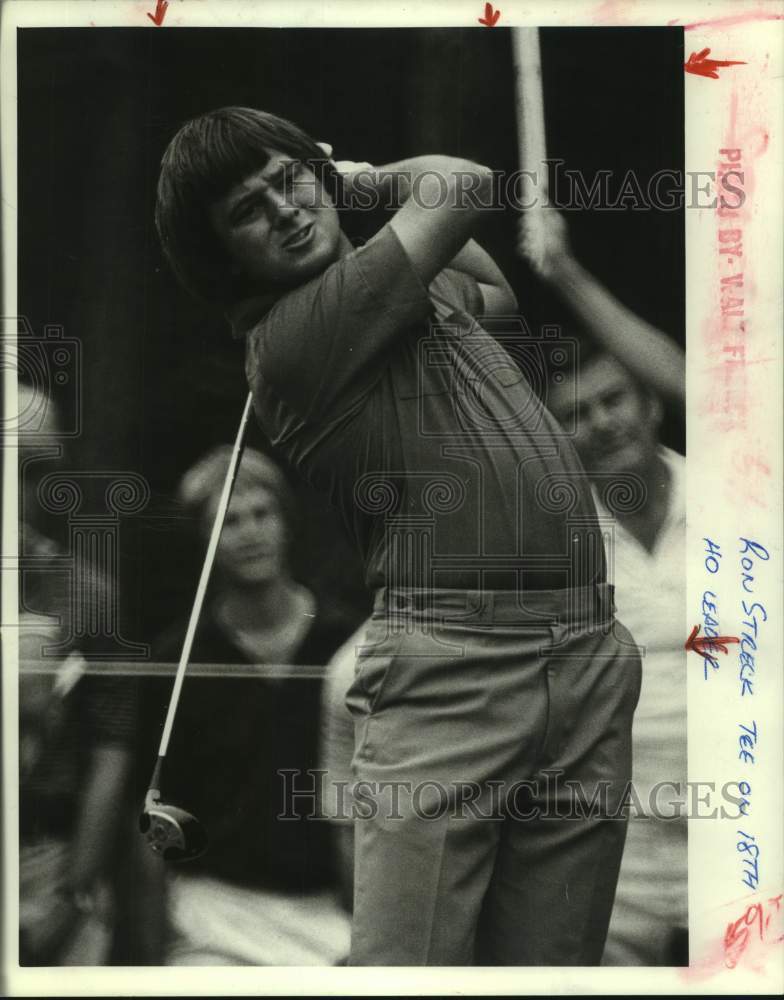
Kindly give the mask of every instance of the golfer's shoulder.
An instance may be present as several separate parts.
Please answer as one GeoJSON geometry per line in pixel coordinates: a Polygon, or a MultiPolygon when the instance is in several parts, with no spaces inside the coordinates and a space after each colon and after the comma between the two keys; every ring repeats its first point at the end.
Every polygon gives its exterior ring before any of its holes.
{"type": "Polygon", "coordinates": [[[322,371],[338,358],[340,365],[352,367],[349,354],[362,345],[357,352],[357,364],[368,360],[366,355],[385,345],[397,331],[427,316],[430,310],[429,292],[419,279],[393,230],[386,226],[364,246],[351,250],[308,281],[278,297],[273,304],[260,302],[255,311],[252,303],[242,319],[248,341],[248,351],[254,367],[262,365],[268,377],[290,377],[293,365],[300,376],[314,367],[322,371]]]}
{"type": "Polygon", "coordinates": [[[307,335],[310,340],[316,329],[333,327],[355,308],[364,290],[364,280],[352,253],[335,261],[320,272],[301,284],[274,296],[263,296],[246,300],[235,308],[232,319],[233,328],[243,336],[255,338],[261,349],[272,350],[285,346],[287,354],[296,344],[298,334],[307,335]]]}

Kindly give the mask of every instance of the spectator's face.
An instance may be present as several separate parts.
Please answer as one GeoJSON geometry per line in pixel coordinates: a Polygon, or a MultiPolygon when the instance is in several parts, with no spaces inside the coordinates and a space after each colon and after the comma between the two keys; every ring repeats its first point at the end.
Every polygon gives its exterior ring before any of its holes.
{"type": "Polygon", "coordinates": [[[288,155],[272,151],[267,165],[238,184],[210,208],[212,226],[239,274],[264,288],[298,285],[323,270],[337,258],[340,244],[340,228],[337,212],[310,168],[288,155]]]}
{"type": "MultiPolygon", "coordinates": [[[[255,485],[236,490],[232,497],[224,524],[216,557],[217,564],[225,578],[240,584],[255,584],[269,582],[281,576],[285,570],[285,526],[276,496],[262,486],[255,485]]],[[[211,528],[219,498],[215,496],[205,512],[204,527],[207,534],[211,528]]]]}
{"type": "Polygon", "coordinates": [[[556,388],[548,400],[552,414],[562,423],[567,424],[576,402],[576,434],[573,441],[588,474],[638,472],[652,460],[658,443],[658,428],[661,416],[659,403],[641,390],[622,366],[609,356],[601,356],[584,365],[577,381],[570,379],[556,388]]]}

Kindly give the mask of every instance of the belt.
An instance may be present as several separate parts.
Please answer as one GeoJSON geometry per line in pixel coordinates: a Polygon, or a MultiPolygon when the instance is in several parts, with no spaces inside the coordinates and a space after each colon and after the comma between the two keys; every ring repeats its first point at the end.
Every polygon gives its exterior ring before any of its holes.
{"type": "Polygon", "coordinates": [[[455,590],[440,588],[381,588],[375,595],[374,614],[380,616],[403,616],[415,618],[435,618],[444,622],[487,626],[495,624],[530,625],[556,625],[581,628],[591,625],[599,625],[612,621],[615,612],[614,587],[606,583],[596,583],[582,587],[548,591],[520,590],[455,590]]]}

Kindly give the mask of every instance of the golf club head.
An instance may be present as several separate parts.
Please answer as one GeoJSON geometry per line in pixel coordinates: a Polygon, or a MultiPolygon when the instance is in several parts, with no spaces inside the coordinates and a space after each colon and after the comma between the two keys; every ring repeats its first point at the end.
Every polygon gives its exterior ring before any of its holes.
{"type": "Polygon", "coordinates": [[[151,790],[146,797],[145,808],[139,820],[139,827],[152,851],[169,861],[185,861],[197,858],[206,851],[208,844],[207,834],[203,826],[193,815],[178,807],[162,803],[151,790]]]}

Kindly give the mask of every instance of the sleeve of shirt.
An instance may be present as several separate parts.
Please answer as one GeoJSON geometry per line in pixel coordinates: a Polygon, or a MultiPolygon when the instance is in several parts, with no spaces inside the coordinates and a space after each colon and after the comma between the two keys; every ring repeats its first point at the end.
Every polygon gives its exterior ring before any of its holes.
{"type": "Polygon", "coordinates": [[[436,308],[437,315],[441,318],[446,318],[456,310],[462,311],[472,317],[476,317],[484,313],[484,302],[481,290],[478,283],[474,277],[466,273],[450,268],[446,268],[438,274],[431,284],[429,291],[436,308]]]}
{"type": "Polygon", "coordinates": [[[280,299],[248,336],[246,368],[252,391],[259,377],[303,419],[315,419],[334,409],[348,406],[377,379],[390,346],[409,329],[427,319],[432,309],[428,294],[392,228],[386,226],[367,244],[337,261],[316,278],[280,299]]]}

